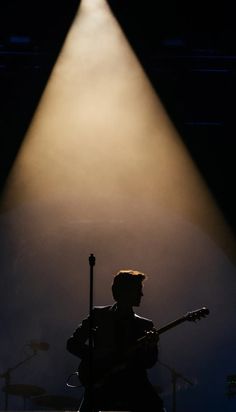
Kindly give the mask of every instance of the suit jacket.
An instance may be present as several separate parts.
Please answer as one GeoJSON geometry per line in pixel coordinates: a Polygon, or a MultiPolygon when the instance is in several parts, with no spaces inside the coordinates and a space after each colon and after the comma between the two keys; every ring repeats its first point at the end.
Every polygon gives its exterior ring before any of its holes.
{"type": "MultiPolygon", "coordinates": [[[[93,318],[93,337],[95,358],[109,357],[117,356],[121,358],[126,353],[128,348],[132,347],[138,339],[144,335],[146,331],[150,331],[153,327],[153,321],[139,316],[132,311],[123,319],[118,314],[116,304],[107,306],[94,307],[92,316],[93,318]]],[[[127,364],[127,368],[132,371],[133,375],[138,373],[140,379],[140,374],[144,376],[147,368],[151,368],[156,363],[158,355],[158,350],[157,345],[144,345],[133,352],[127,364]]],[[[88,356],[89,348],[88,349],[89,327],[89,317],[86,317],[76,329],[71,337],[67,340],[67,350],[82,359],[88,356]]]]}

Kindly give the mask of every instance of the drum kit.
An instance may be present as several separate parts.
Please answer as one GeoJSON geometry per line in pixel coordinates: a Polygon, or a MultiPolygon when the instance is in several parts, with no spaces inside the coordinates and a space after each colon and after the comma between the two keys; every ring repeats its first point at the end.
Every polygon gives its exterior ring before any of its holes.
{"type": "Polygon", "coordinates": [[[29,408],[26,408],[27,401],[29,401],[34,405],[34,409],[38,409],[42,410],[46,409],[57,410],[68,410],[72,411],[74,410],[78,410],[81,401],[80,399],[64,396],[51,395],[46,393],[46,390],[38,386],[27,384],[12,384],[7,386],[2,389],[3,392],[13,396],[20,396],[23,400],[23,409],[25,410],[29,408]]]}
{"type": "Polygon", "coordinates": [[[44,388],[35,385],[29,384],[12,383],[12,372],[14,371],[27,362],[28,362],[37,355],[39,350],[45,351],[49,349],[49,344],[45,342],[40,342],[32,341],[27,344],[33,352],[28,355],[24,360],[18,363],[12,367],[8,368],[4,373],[0,374],[0,378],[4,379],[5,384],[2,390],[5,396],[5,408],[0,408],[6,411],[9,409],[9,397],[14,396],[22,398],[23,402],[23,410],[29,409],[27,404],[30,403],[31,407],[30,410],[45,410],[49,409],[54,410],[71,410],[69,411],[77,410],[81,402],[81,399],[69,397],[70,396],[59,396],[52,394],[48,394],[44,388]]]}

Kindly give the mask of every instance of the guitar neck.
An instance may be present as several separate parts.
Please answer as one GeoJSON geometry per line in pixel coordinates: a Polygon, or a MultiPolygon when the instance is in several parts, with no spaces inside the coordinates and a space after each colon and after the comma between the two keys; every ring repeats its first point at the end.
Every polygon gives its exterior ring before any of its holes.
{"type": "MultiPolygon", "coordinates": [[[[169,323],[162,327],[156,331],[159,334],[161,334],[174,327],[186,321],[187,320],[186,316],[183,316],[183,317],[176,319],[176,320],[169,323]]],[[[135,347],[137,347],[144,342],[147,338],[147,336],[145,335],[137,340],[135,347]]]]}
{"type": "Polygon", "coordinates": [[[187,320],[185,316],[182,317],[177,319],[169,323],[157,330],[158,334],[161,334],[174,327],[186,321],[187,320]]]}
{"type": "MultiPolygon", "coordinates": [[[[178,325],[186,321],[194,321],[194,322],[201,319],[202,317],[206,317],[209,313],[209,309],[208,309],[205,307],[202,308],[194,311],[188,312],[183,316],[169,323],[155,331],[159,334],[161,334],[178,325]]],[[[141,343],[145,340],[146,336],[143,337],[137,340],[141,343]]]]}

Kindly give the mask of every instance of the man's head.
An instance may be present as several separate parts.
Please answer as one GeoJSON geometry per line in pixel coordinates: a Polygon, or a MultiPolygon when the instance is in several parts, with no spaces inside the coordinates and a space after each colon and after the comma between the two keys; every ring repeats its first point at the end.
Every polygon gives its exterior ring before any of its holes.
{"type": "Polygon", "coordinates": [[[121,270],[115,275],[112,286],[113,299],[119,303],[125,304],[133,306],[139,306],[141,301],[141,297],[143,296],[142,287],[142,282],[146,279],[146,275],[142,272],[131,270],[121,270]]]}

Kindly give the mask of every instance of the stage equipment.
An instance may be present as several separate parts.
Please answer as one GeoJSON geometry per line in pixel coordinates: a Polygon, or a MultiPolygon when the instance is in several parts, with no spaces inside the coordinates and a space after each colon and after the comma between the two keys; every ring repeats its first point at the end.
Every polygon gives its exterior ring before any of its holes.
{"type": "Polygon", "coordinates": [[[41,407],[45,407],[49,408],[53,410],[78,410],[79,405],[81,401],[81,399],[74,398],[65,396],[49,395],[44,395],[42,396],[36,397],[32,400],[34,404],[41,407]]]}
{"type": "Polygon", "coordinates": [[[183,376],[184,375],[177,371],[176,370],[165,363],[164,363],[159,360],[158,359],[158,363],[162,366],[168,369],[171,373],[172,392],[172,412],[176,412],[176,389],[177,380],[180,379],[181,379],[189,385],[194,386],[194,383],[187,378],[183,376]]]}
{"type": "Polygon", "coordinates": [[[44,342],[31,341],[27,346],[29,346],[32,350],[37,352],[38,350],[43,351],[47,351],[49,349],[50,345],[48,343],[44,342]]]}
{"type": "MultiPolygon", "coordinates": [[[[0,378],[3,378],[5,381],[5,385],[3,389],[3,392],[5,392],[5,410],[8,410],[8,407],[9,395],[13,395],[22,396],[24,400],[24,409],[25,407],[25,402],[26,398],[27,398],[41,394],[45,392],[42,388],[39,388],[31,385],[11,384],[11,376],[12,372],[19,368],[21,366],[28,362],[34,357],[38,354],[38,349],[34,348],[33,349],[31,345],[27,344],[26,346],[30,346],[34,353],[28,356],[22,361],[18,363],[14,366],[9,368],[4,372],[0,374],[0,378]]],[[[46,349],[42,349],[40,350],[44,350],[46,349]]]]}
{"type": "Polygon", "coordinates": [[[2,391],[5,392],[5,396],[11,395],[15,396],[19,396],[23,398],[24,411],[26,408],[26,400],[31,398],[37,396],[43,395],[46,391],[42,388],[34,385],[24,384],[12,384],[5,387],[3,387],[2,391]]]}
{"type": "Polygon", "coordinates": [[[236,397],[236,374],[232,375],[228,375],[227,378],[227,390],[226,395],[230,398],[234,397],[235,395],[236,397]]]}

